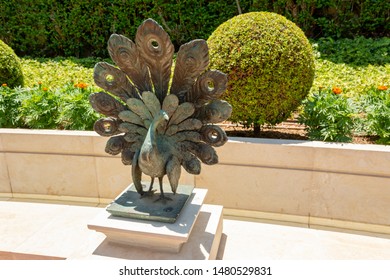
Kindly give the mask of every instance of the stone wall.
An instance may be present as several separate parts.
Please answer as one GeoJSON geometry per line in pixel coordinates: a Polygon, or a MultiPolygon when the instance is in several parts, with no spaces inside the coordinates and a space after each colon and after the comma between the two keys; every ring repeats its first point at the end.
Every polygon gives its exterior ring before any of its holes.
{"type": "MultiPolygon", "coordinates": [[[[275,219],[291,217],[293,221],[308,223],[317,219],[325,219],[390,226],[390,146],[342,144],[303,141],[240,138],[232,138],[224,146],[216,149],[221,163],[211,166],[202,165],[202,173],[196,177],[183,171],[180,183],[208,189],[206,203],[223,205],[227,212],[237,215],[256,215],[252,213],[263,213],[275,219]]],[[[27,198],[90,202],[95,203],[108,203],[131,183],[131,170],[129,166],[124,166],[118,156],[110,156],[104,152],[106,138],[99,136],[94,132],[10,129],[0,129],[0,198],[27,198]]]]}

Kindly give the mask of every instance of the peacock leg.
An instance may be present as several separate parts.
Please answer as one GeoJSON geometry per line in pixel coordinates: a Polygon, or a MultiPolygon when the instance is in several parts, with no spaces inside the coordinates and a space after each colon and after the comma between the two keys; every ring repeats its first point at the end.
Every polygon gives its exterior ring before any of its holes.
{"type": "Polygon", "coordinates": [[[151,181],[150,186],[148,192],[152,192],[152,190],[154,182],[155,177],[151,177],[151,181]]]}
{"type": "Polygon", "coordinates": [[[153,196],[156,190],[153,190],[153,186],[155,177],[151,177],[151,184],[150,182],[149,190],[143,193],[142,196],[143,197],[149,196],[153,196]]]}
{"type": "Polygon", "coordinates": [[[132,165],[132,176],[134,185],[138,193],[142,196],[146,193],[143,190],[143,186],[141,182],[142,172],[138,165],[138,162],[139,152],[138,150],[133,158],[132,165]]]}
{"type": "Polygon", "coordinates": [[[162,180],[163,182],[163,177],[159,177],[160,191],[160,197],[156,200],[155,201],[155,202],[160,201],[164,202],[165,203],[167,201],[171,201],[172,199],[172,198],[165,196],[163,190],[163,185],[162,180]]]}

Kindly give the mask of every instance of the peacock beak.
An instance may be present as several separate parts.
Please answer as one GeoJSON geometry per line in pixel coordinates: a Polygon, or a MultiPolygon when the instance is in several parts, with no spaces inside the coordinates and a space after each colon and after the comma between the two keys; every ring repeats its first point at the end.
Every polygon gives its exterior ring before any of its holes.
{"type": "Polygon", "coordinates": [[[168,114],[164,111],[162,110],[161,112],[163,116],[163,117],[167,122],[169,119],[169,118],[168,114]]]}

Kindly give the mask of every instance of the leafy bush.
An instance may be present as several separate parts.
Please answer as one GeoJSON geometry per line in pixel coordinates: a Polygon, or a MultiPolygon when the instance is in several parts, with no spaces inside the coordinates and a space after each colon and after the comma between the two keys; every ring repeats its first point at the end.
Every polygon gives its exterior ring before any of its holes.
{"type": "Polygon", "coordinates": [[[356,96],[364,92],[368,88],[374,85],[390,85],[390,43],[389,38],[372,39],[360,37],[352,40],[346,39],[334,40],[330,38],[323,38],[312,43],[315,53],[315,63],[316,75],[311,92],[314,93],[320,88],[330,88],[335,85],[342,88],[344,94],[351,97],[356,96]]]}
{"type": "Polygon", "coordinates": [[[73,84],[70,83],[60,90],[66,93],[61,99],[59,107],[59,115],[56,121],[57,123],[57,127],[61,129],[82,130],[92,130],[95,122],[100,116],[95,112],[90,104],[88,97],[93,91],[92,88],[85,83],[81,83],[73,84]]]}
{"type": "Polygon", "coordinates": [[[134,37],[137,28],[142,21],[150,17],[161,23],[172,39],[173,43],[177,47],[183,43],[198,38],[207,39],[216,27],[239,13],[238,5],[243,13],[255,11],[265,11],[278,13],[297,24],[305,33],[308,37],[315,38],[323,37],[342,38],[352,38],[357,36],[380,37],[389,36],[390,32],[389,14],[390,4],[388,0],[279,0],[251,0],[229,1],[210,0],[206,1],[190,0],[175,1],[171,0],[134,0],[130,1],[116,0],[107,1],[87,0],[65,0],[61,1],[51,0],[32,0],[28,1],[2,1],[0,12],[0,38],[15,50],[18,55],[44,56],[53,57],[61,55],[82,57],[89,56],[107,56],[106,43],[111,33],[120,33],[130,38],[134,37]]]}
{"type": "Polygon", "coordinates": [[[390,90],[385,86],[381,86],[377,87],[371,87],[359,97],[358,102],[360,110],[362,117],[362,123],[366,133],[370,135],[375,135],[380,138],[376,141],[380,144],[390,144],[390,90]]]}
{"type": "Polygon", "coordinates": [[[303,32],[292,22],[277,14],[264,12],[255,12],[237,16],[219,26],[208,40],[210,56],[210,67],[227,73],[229,79],[227,92],[223,98],[233,106],[233,112],[230,120],[248,125],[254,124],[255,128],[263,124],[267,123],[272,125],[286,120],[306,96],[311,88],[314,77],[314,59],[311,47],[303,32]]]}
{"type": "Polygon", "coordinates": [[[21,103],[21,107],[19,109],[19,113],[20,119],[26,127],[36,129],[54,129],[57,127],[56,120],[58,117],[59,112],[60,96],[54,92],[45,87],[39,85],[38,87],[28,91],[28,94],[26,93],[21,103]]]}
{"type": "Polygon", "coordinates": [[[321,38],[316,41],[322,59],[326,59],[336,63],[344,63],[356,67],[370,65],[380,65],[382,66],[390,63],[390,38],[380,38],[376,39],[370,38],[359,37],[352,39],[343,39],[335,40],[329,37],[325,38],[321,38]]]}
{"type": "MultiPolygon", "coordinates": [[[[89,58],[77,59],[73,57],[66,58],[62,57],[58,57],[50,59],[46,58],[37,58],[25,57],[21,59],[22,68],[25,75],[25,87],[33,87],[41,83],[45,85],[45,87],[52,89],[65,87],[69,83],[73,84],[81,82],[84,82],[90,85],[94,85],[93,76],[93,68],[96,62],[101,61],[99,58],[89,58]]],[[[97,91],[99,89],[95,87],[97,91]]]]}
{"type": "Polygon", "coordinates": [[[19,116],[19,109],[21,105],[21,88],[13,89],[10,88],[4,84],[0,86],[0,128],[10,128],[21,127],[21,124],[19,116]]]}
{"type": "Polygon", "coordinates": [[[294,1],[288,0],[276,0],[274,1],[259,1],[262,2],[272,2],[272,8],[274,12],[282,14],[300,26],[308,36],[316,38],[321,37],[343,38],[361,36],[376,36],[374,37],[388,36],[390,28],[389,19],[390,2],[386,0],[301,0],[294,1]]]}
{"type": "Polygon", "coordinates": [[[351,99],[340,93],[342,92],[341,88],[335,87],[332,89],[325,89],[311,95],[303,102],[303,107],[299,117],[299,122],[307,127],[306,129],[310,140],[330,141],[339,142],[350,142],[352,139],[354,124],[354,107],[351,99]]]}
{"type": "Polygon", "coordinates": [[[23,74],[20,63],[18,58],[12,49],[1,40],[0,41],[0,85],[6,84],[8,87],[12,87],[23,86],[23,80],[24,82],[23,74]]]}
{"type": "Polygon", "coordinates": [[[59,1],[53,0],[33,0],[29,1],[3,1],[0,11],[0,39],[3,39],[16,49],[19,55],[42,56],[72,56],[81,57],[96,56],[107,57],[107,40],[112,33],[119,33],[133,39],[140,22],[148,18],[152,18],[159,22],[170,35],[173,42],[176,47],[195,38],[207,38],[214,28],[227,19],[237,14],[237,8],[235,4],[224,1],[212,0],[208,1],[188,0],[177,1],[155,0],[146,1],[142,0],[125,1],[121,0],[102,1],[80,0],[76,1],[70,0],[59,1]]]}
{"type": "Polygon", "coordinates": [[[7,128],[14,128],[18,127],[36,129],[62,129],[85,130],[92,130],[94,122],[101,116],[95,113],[90,105],[88,97],[93,91],[93,87],[89,86],[85,83],[69,83],[62,87],[55,89],[51,89],[41,83],[31,88],[18,88],[12,89],[5,86],[0,87],[0,127],[7,128]]]}

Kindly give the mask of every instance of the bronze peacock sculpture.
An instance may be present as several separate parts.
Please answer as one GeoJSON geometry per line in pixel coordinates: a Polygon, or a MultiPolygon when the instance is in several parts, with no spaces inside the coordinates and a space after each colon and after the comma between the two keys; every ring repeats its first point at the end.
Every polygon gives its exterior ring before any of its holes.
{"type": "Polygon", "coordinates": [[[94,82],[104,90],[90,95],[90,102],[94,110],[106,116],[96,121],[93,129],[100,135],[110,137],[105,148],[106,152],[113,155],[121,154],[122,162],[126,165],[132,165],[132,179],[137,192],[142,196],[154,194],[153,183],[157,176],[160,186],[160,199],[164,200],[171,199],[164,195],[162,180],[166,174],[172,191],[175,195],[182,167],[191,174],[200,174],[201,162],[210,165],[218,163],[218,157],[213,147],[219,147],[227,141],[226,133],[216,124],[230,117],[232,109],[229,103],[219,99],[227,86],[227,75],[217,70],[207,70],[209,60],[207,43],[203,40],[194,40],[181,46],[177,54],[173,76],[171,81],[171,70],[173,62],[174,47],[168,35],[161,26],[152,19],[148,19],[141,24],[136,33],[135,42],[121,35],[112,34],[108,42],[108,50],[112,59],[118,67],[102,62],[96,64],[94,70],[94,82]],[[144,189],[141,180],[142,174],[151,176],[151,183],[148,189],[144,189]]]}

